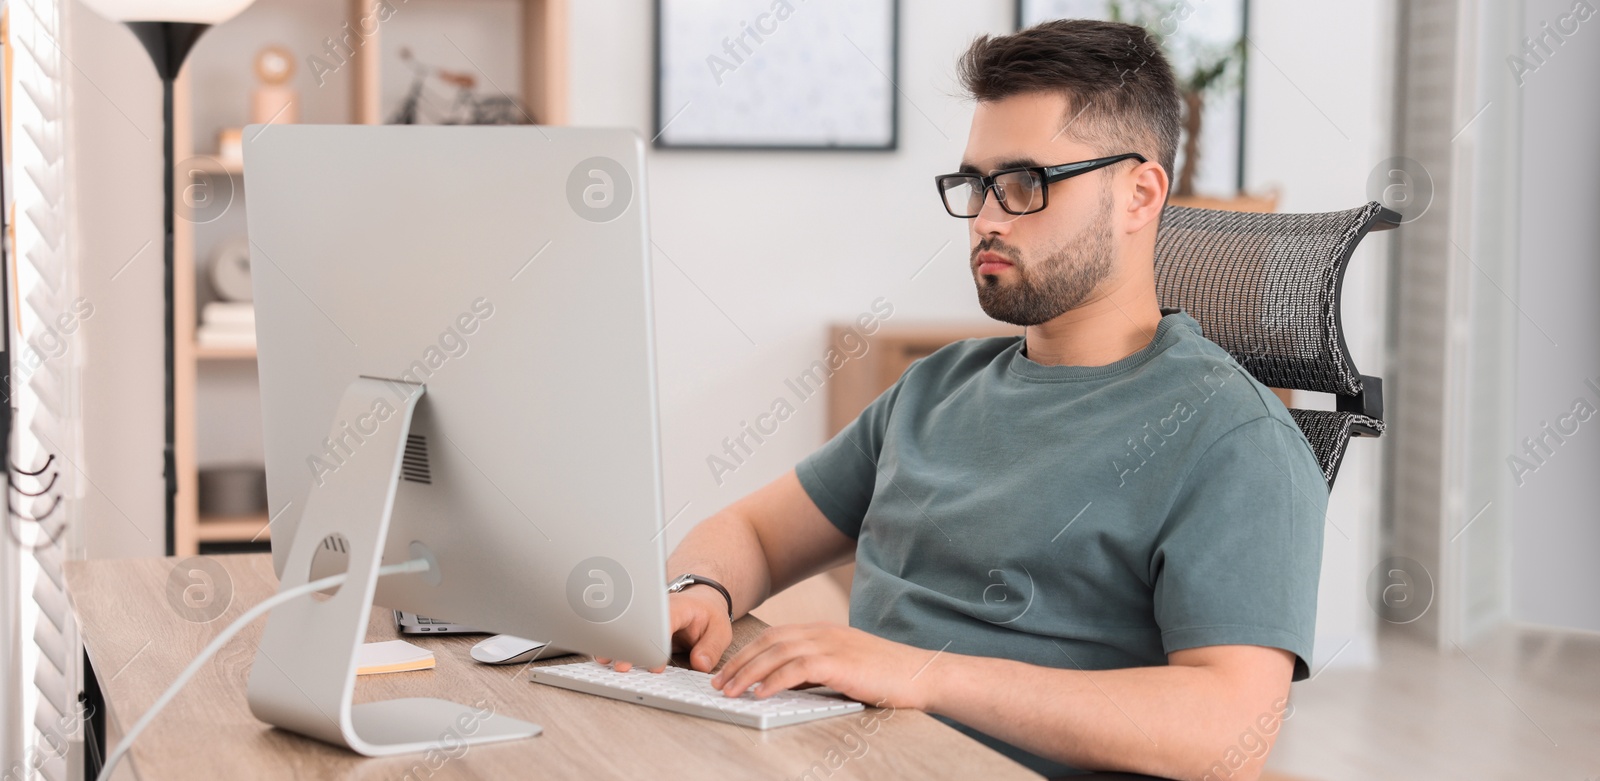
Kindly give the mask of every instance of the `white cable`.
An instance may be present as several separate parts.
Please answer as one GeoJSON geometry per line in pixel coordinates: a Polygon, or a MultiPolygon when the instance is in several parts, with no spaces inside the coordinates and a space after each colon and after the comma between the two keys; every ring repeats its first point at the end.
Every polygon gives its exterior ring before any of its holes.
{"type": "MultiPolygon", "coordinates": [[[[136,723],[109,755],[98,776],[96,781],[108,781],[116,764],[130,749],[134,741],[155,717],[210,658],[240,631],[261,615],[288,601],[345,583],[349,573],[341,573],[304,584],[279,593],[249,609],[219,634],[200,652],[136,723]]],[[[426,559],[420,558],[401,563],[382,567],[378,570],[378,577],[396,574],[425,572],[431,567],[426,559]]]]}

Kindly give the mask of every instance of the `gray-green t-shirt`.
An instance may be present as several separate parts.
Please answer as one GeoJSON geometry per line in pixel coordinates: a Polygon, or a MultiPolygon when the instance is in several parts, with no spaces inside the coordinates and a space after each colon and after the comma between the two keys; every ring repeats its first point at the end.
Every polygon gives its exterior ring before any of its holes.
{"type": "MultiPolygon", "coordinates": [[[[857,542],[850,625],[882,637],[932,651],[1005,658],[1048,667],[1090,670],[1165,665],[1167,653],[1202,646],[1250,643],[1294,652],[1294,681],[1308,677],[1328,489],[1308,443],[1280,401],[1213,343],[1187,313],[1167,311],[1148,347],[1114,363],[1100,367],[1042,365],[1026,357],[1022,337],[965,340],[919,360],[839,434],[796,466],[800,483],[828,519],[857,542]]],[[[955,724],[978,739],[1047,776],[1074,770],[955,724]]]]}

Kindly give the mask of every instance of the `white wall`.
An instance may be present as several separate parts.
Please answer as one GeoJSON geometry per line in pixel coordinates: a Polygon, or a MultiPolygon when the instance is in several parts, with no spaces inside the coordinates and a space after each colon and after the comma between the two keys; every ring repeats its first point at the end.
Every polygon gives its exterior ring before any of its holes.
{"type": "MultiPolygon", "coordinates": [[[[719,487],[705,460],[722,449],[721,442],[787,392],[782,383],[825,354],[825,330],[832,321],[852,319],[882,296],[895,306],[890,322],[938,319],[983,320],[966,267],[965,227],[937,206],[931,176],[954,169],[964,145],[972,108],[955,98],[954,61],[973,36],[985,32],[1004,32],[1013,23],[1011,2],[901,2],[899,151],[887,153],[650,152],[651,233],[656,244],[656,303],[668,514],[690,504],[666,536],[675,545],[694,523],[780,474],[824,441],[825,398],[814,396],[719,487]],[[913,281],[912,276],[936,253],[940,255],[913,281]]],[[[626,126],[652,137],[652,19],[647,2],[605,0],[571,4],[572,124],[626,126]]]]}
{"type": "MultiPolygon", "coordinates": [[[[1600,18],[1598,14],[1582,24],[1541,67],[1523,76],[1522,156],[1519,305],[1527,314],[1519,322],[1515,443],[1508,443],[1505,456],[1525,454],[1521,439],[1539,434],[1543,425],[1571,412],[1577,398],[1600,410],[1600,392],[1584,384],[1589,379],[1600,385],[1600,244],[1600,185],[1600,152],[1593,140],[1600,135],[1600,100],[1596,100],[1595,76],[1600,73],[1600,18]]],[[[1513,491],[1512,606],[1516,621],[1600,631],[1600,512],[1600,417],[1594,417],[1580,427],[1513,491]]],[[[1539,32],[1542,23],[1554,24],[1574,7],[1568,0],[1525,0],[1523,35],[1539,32]]]]}

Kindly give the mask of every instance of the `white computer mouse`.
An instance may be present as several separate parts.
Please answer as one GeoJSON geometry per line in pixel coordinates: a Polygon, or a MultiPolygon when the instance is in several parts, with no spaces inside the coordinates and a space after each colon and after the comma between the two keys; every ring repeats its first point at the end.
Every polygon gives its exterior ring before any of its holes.
{"type": "Polygon", "coordinates": [[[530,640],[509,635],[495,635],[474,645],[470,653],[473,659],[481,663],[495,665],[512,664],[528,662],[536,657],[543,659],[566,655],[572,652],[549,645],[547,642],[530,640]]]}

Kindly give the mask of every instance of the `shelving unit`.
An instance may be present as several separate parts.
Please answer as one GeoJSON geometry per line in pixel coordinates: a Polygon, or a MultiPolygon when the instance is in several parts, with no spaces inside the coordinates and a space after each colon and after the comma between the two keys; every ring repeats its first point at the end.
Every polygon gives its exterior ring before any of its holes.
{"type": "MultiPolygon", "coordinates": [[[[196,343],[198,272],[194,223],[179,218],[175,230],[175,293],[176,457],[178,472],[175,551],[180,557],[198,554],[201,544],[264,542],[270,538],[268,515],[203,517],[199,514],[197,432],[207,421],[197,419],[198,377],[203,367],[254,364],[257,354],[253,346],[202,346],[196,343]]],[[[544,124],[564,124],[567,120],[567,0],[504,0],[521,5],[521,103],[544,124]]],[[[175,85],[174,159],[184,164],[175,174],[180,189],[192,177],[232,176],[236,189],[245,172],[238,162],[194,155],[215,155],[215,149],[196,149],[191,125],[194,101],[212,96],[193,96],[187,68],[175,85]]],[[[380,23],[355,52],[352,91],[347,121],[356,124],[377,124],[383,121],[385,107],[381,105],[381,37],[384,28],[380,23]]],[[[362,18],[378,18],[379,0],[348,0],[345,15],[354,27],[362,18]]],[[[450,0],[412,0],[447,6],[450,0]]],[[[258,4],[270,4],[276,0],[258,0],[258,4]]]]}

